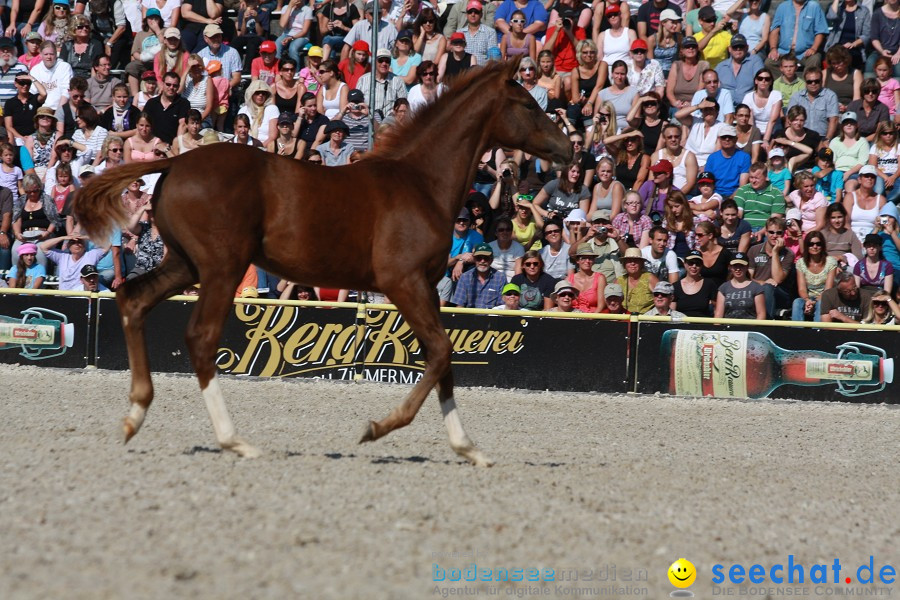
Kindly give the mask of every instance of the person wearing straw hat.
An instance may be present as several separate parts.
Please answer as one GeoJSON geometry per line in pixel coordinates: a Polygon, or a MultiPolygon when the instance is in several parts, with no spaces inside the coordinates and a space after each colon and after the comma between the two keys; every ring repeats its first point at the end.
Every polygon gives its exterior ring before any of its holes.
{"type": "Polygon", "coordinates": [[[556,303],[552,308],[546,309],[550,312],[563,312],[582,313],[583,311],[577,307],[575,303],[580,294],[579,290],[567,281],[561,280],[555,284],[554,290],[549,299],[556,303]]]}
{"type": "Polygon", "coordinates": [[[622,287],[624,294],[624,308],[632,314],[643,314],[650,310],[653,306],[652,290],[660,280],[645,269],[646,262],[639,248],[628,248],[620,258],[625,270],[625,274],[619,277],[616,282],[622,287]]]}
{"type": "Polygon", "coordinates": [[[580,291],[575,301],[575,307],[586,313],[594,313],[601,312],[605,307],[605,301],[603,293],[607,283],[607,279],[604,274],[593,269],[595,260],[598,252],[588,243],[582,243],[577,246],[575,257],[576,269],[564,280],[580,291]]]}

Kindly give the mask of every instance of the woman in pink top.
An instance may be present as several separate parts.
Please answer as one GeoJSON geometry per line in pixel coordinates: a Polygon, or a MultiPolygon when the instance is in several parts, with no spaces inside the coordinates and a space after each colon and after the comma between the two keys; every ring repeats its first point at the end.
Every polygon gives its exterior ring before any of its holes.
{"type": "Polygon", "coordinates": [[[801,171],[794,176],[793,183],[794,191],[788,195],[788,201],[796,208],[800,210],[802,221],[802,230],[804,234],[813,230],[822,230],[825,226],[825,212],[828,202],[822,193],[817,191],[815,187],[816,177],[809,171],[801,171]]]}

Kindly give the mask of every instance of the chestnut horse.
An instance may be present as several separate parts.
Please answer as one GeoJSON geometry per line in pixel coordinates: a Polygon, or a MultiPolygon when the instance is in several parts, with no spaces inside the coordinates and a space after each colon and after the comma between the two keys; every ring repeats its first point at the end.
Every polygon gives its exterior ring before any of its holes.
{"type": "Polygon", "coordinates": [[[91,180],[77,196],[75,211],[83,228],[95,239],[106,239],[113,228],[127,221],[120,194],[129,183],[148,173],[162,172],[151,201],[156,223],[168,251],[159,267],[122,285],[117,293],[131,369],[130,412],[123,422],[126,442],[139,431],[154,396],[143,329],[146,315],[159,302],[198,282],[202,284],[186,333],[186,344],[220,446],[243,456],[257,456],[259,451],[237,436],[216,377],[215,358],[224,322],[232,306],[237,286],[251,263],[286,279],[308,285],[382,292],[395,304],[420,341],[426,357],[426,370],[405,399],[384,420],[368,423],[360,442],[375,440],[410,423],[435,385],[452,449],[475,465],[491,464],[466,435],[454,401],[450,342],[439,317],[436,287],[447,267],[453,225],[472,183],[480,155],[491,146],[513,147],[558,163],[569,161],[573,154],[567,138],[516,81],[517,61],[480,68],[456,80],[455,86],[408,124],[379,139],[378,149],[356,164],[329,168],[291,160],[242,145],[216,144],[170,159],[119,166],[91,180]]]}

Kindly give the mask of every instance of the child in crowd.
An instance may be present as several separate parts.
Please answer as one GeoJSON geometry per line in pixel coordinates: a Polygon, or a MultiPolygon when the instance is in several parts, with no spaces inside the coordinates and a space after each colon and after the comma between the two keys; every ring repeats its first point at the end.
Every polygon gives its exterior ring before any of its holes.
{"type": "Polygon", "coordinates": [[[791,177],[791,170],[786,166],[784,150],[776,147],[769,152],[768,169],[768,178],[772,186],[781,191],[785,197],[790,193],[791,177]]]}
{"type": "Polygon", "coordinates": [[[323,51],[321,47],[317,46],[309,46],[306,50],[307,54],[304,60],[305,65],[298,74],[300,82],[304,84],[309,92],[314,94],[318,94],[319,84],[316,74],[319,65],[323,59],[323,51]]]}
{"type": "Polygon", "coordinates": [[[159,87],[155,72],[151,68],[142,73],[140,87],[135,103],[138,109],[143,110],[148,100],[159,95],[159,87]]]}
{"type": "Polygon", "coordinates": [[[694,216],[702,219],[715,220],[721,203],[723,199],[721,195],[715,192],[715,177],[711,172],[705,171],[698,176],[697,184],[700,194],[690,199],[691,208],[694,216]]]}
{"type": "Polygon", "coordinates": [[[829,148],[824,148],[818,151],[816,162],[816,166],[811,170],[816,179],[816,190],[824,195],[829,204],[842,201],[844,183],[842,173],[836,170],[833,160],[834,152],[829,148]]]}
{"type": "Polygon", "coordinates": [[[229,108],[229,101],[230,87],[229,82],[226,78],[222,76],[222,66],[220,61],[215,60],[211,60],[207,66],[207,72],[215,89],[215,94],[213,102],[213,109],[210,115],[212,122],[212,127],[218,131],[223,131],[225,123],[225,119],[229,108]]]}
{"type": "Polygon", "coordinates": [[[898,105],[900,107],[900,82],[892,76],[893,68],[892,62],[889,58],[882,56],[876,60],[874,64],[875,74],[877,79],[881,85],[881,91],[878,97],[879,101],[885,104],[888,108],[892,119],[895,117],[898,105]]]}
{"type": "Polygon", "coordinates": [[[5,187],[11,191],[14,203],[18,201],[19,196],[23,193],[22,187],[23,173],[22,169],[14,164],[16,151],[15,147],[8,143],[0,144],[0,171],[0,186],[5,187]]]}
{"type": "Polygon", "coordinates": [[[803,237],[802,226],[802,212],[797,208],[789,208],[786,213],[784,239],[784,247],[794,253],[795,262],[801,259],[803,252],[803,248],[802,241],[803,237]]]}

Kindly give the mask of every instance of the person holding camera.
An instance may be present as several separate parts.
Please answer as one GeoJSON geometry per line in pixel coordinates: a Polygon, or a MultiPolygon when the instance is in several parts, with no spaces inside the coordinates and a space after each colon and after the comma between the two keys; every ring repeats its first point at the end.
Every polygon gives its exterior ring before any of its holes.
{"type": "Polygon", "coordinates": [[[603,209],[592,212],[590,225],[585,235],[580,238],[577,243],[572,243],[569,252],[570,256],[579,256],[581,245],[587,245],[594,252],[593,271],[602,273],[607,280],[612,281],[623,271],[618,258],[629,248],[623,234],[611,224],[610,210],[603,209]]]}
{"type": "Polygon", "coordinates": [[[584,211],[588,209],[591,197],[590,190],[583,184],[582,169],[580,163],[573,163],[563,169],[560,177],[551,181],[545,185],[537,195],[534,200],[538,212],[544,219],[551,219],[557,217],[566,217],[573,210],[578,208],[584,211]]]}
{"type": "Polygon", "coordinates": [[[369,107],[364,101],[364,94],[359,90],[353,89],[348,92],[348,101],[338,117],[347,125],[349,130],[346,141],[354,150],[361,152],[368,151],[370,124],[369,107]]]}

